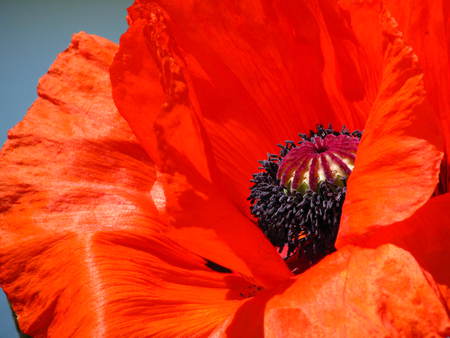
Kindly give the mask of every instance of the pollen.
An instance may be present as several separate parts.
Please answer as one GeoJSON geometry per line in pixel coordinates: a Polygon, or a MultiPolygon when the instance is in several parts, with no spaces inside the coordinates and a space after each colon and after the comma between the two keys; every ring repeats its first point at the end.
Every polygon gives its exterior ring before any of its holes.
{"type": "Polygon", "coordinates": [[[286,141],[284,145],[279,144],[280,150],[278,154],[268,154],[266,160],[260,161],[260,171],[253,174],[251,192],[249,197],[251,214],[256,218],[258,225],[273,245],[277,247],[280,254],[294,273],[300,273],[336,249],[334,245],[338,233],[339,223],[346,192],[346,183],[353,169],[358,145],[361,137],[361,132],[357,131],[351,132],[344,128],[339,132],[319,125],[316,131],[310,131],[309,135],[299,134],[300,142],[286,141]]]}

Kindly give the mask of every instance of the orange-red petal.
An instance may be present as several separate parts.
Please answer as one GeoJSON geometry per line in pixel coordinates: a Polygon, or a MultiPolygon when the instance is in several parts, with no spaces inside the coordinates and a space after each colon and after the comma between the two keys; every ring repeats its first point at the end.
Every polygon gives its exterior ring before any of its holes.
{"type": "Polygon", "coordinates": [[[90,231],[117,226],[127,228],[131,226],[117,221],[114,215],[128,213],[135,207],[128,199],[129,195],[150,201],[148,209],[154,208],[150,198],[145,199],[155,180],[156,171],[153,164],[138,143],[125,121],[120,117],[111,99],[108,67],[118,46],[105,39],[83,33],[75,34],[68,49],[60,55],[39,83],[38,90],[39,97],[33,104],[22,122],[10,130],[7,141],[1,151],[2,237],[3,247],[35,235],[90,231]]]}
{"type": "Polygon", "coordinates": [[[156,13],[147,10],[142,12],[140,16],[130,14],[128,19],[130,24],[128,31],[121,37],[120,46],[110,70],[113,98],[120,113],[127,120],[133,131],[148,154],[165,170],[169,170],[174,166],[179,164],[180,158],[188,165],[193,167],[196,173],[208,181],[210,175],[201,132],[201,128],[194,116],[187,97],[184,93],[187,89],[183,74],[181,61],[172,49],[172,42],[165,29],[164,18],[159,17],[156,13]]]}
{"type": "Polygon", "coordinates": [[[450,7],[447,0],[423,0],[403,1],[387,0],[386,5],[396,19],[408,42],[414,49],[419,57],[419,61],[424,70],[424,80],[429,99],[443,132],[446,149],[445,166],[442,167],[440,187],[441,192],[449,191],[450,182],[450,98],[448,94],[450,89],[450,7]]]}
{"type": "Polygon", "coordinates": [[[384,59],[382,79],[378,94],[371,110],[357,154],[354,170],[348,182],[348,191],[344,206],[338,243],[343,244],[346,236],[365,233],[375,226],[386,225],[403,220],[411,215],[429,199],[438,182],[439,168],[442,155],[431,142],[436,142],[437,129],[423,128],[423,123],[432,112],[431,106],[427,104],[422,71],[418,64],[418,59],[412,50],[404,41],[402,33],[398,30],[395,21],[388,12],[382,10],[380,14],[384,44],[384,59]]]}
{"type": "MultiPolygon", "coordinates": [[[[204,126],[198,122],[199,116],[194,114],[191,101],[178,92],[188,81],[183,61],[178,53],[178,48],[168,30],[169,19],[164,11],[153,3],[137,2],[130,10],[130,29],[121,37],[121,45],[111,68],[111,75],[114,99],[122,115],[126,118],[146,149],[156,160],[162,173],[159,181],[164,188],[166,201],[166,210],[173,226],[173,238],[187,247],[194,248],[229,268],[253,276],[262,284],[269,285],[276,281],[289,277],[290,273],[272,246],[262,234],[260,230],[229,202],[225,186],[234,184],[227,181],[227,177],[218,175],[215,165],[216,158],[210,146],[210,138],[205,135],[204,126]],[[159,71],[162,83],[159,88],[156,79],[159,71]],[[216,175],[213,180],[210,168],[216,175]]],[[[250,174],[240,185],[241,189],[248,190],[250,174]]],[[[239,166],[238,162],[233,162],[232,166],[239,166]]]]}
{"type": "MultiPolygon", "coordinates": [[[[250,232],[229,225],[249,224],[247,218],[221,204],[206,206],[205,217],[199,227],[189,210],[170,227],[164,217],[166,200],[182,203],[174,194],[185,187],[180,184],[167,191],[163,191],[160,180],[176,184],[176,176],[159,175],[154,165],[112,103],[108,69],[117,46],[101,38],[81,33],[75,35],[69,48],[60,55],[39,84],[39,97],[21,123],[12,130],[1,153],[0,274],[0,283],[10,298],[22,329],[33,336],[103,336],[205,334],[230,315],[245,300],[246,290],[262,286],[261,281],[288,278],[290,273],[272,248],[252,226],[250,232]],[[210,260],[234,271],[221,274],[210,260]],[[220,231],[216,231],[217,223],[221,223],[220,231]],[[234,239],[238,231],[243,236],[234,239]],[[207,319],[201,317],[209,312],[207,319]]],[[[203,192],[189,189],[193,196],[203,192]]]]}
{"type": "Polygon", "coordinates": [[[97,305],[103,300],[92,253],[92,237],[94,232],[136,228],[136,218],[143,223],[142,215],[152,215],[156,210],[148,193],[156,179],[154,166],[138,143],[125,121],[118,114],[111,97],[108,69],[118,46],[102,38],[80,33],[75,35],[69,48],[59,56],[46,75],[40,80],[38,90],[39,96],[22,122],[9,132],[9,138],[1,152],[1,212],[0,216],[1,246],[1,284],[11,301],[22,329],[33,336],[60,336],[76,334],[89,337],[101,331],[105,324],[97,305]]]}
{"type": "Polygon", "coordinates": [[[366,67],[361,51],[343,14],[333,2],[313,2],[309,3],[289,1],[273,4],[268,1],[245,0],[240,2],[188,1],[182,2],[140,0],[129,9],[130,28],[122,38],[121,47],[111,71],[115,100],[120,112],[128,120],[138,136],[144,143],[153,144],[154,129],[165,137],[159,139],[159,154],[174,161],[174,152],[182,157],[172,166],[190,164],[204,177],[211,178],[242,211],[246,212],[250,175],[257,170],[259,160],[265,158],[267,152],[277,152],[276,144],[288,139],[296,139],[299,132],[305,132],[319,124],[333,123],[339,129],[344,123],[350,128],[362,128],[365,116],[367,91],[365,79],[370,72],[366,67]],[[160,72],[162,88],[158,88],[153,75],[160,72]],[[160,110],[163,103],[167,111],[160,110]]]}
{"type": "MultiPolygon", "coordinates": [[[[168,237],[155,235],[144,229],[140,232],[105,232],[95,235],[93,248],[98,275],[101,281],[102,311],[107,323],[105,336],[167,337],[184,336],[197,337],[205,336],[220,325],[247,300],[239,294],[256,286],[237,274],[216,272],[206,267],[202,258],[179,246],[168,237]]],[[[149,224],[150,228],[155,224],[149,224]]]]}
{"type": "Polygon", "coordinates": [[[111,96],[108,69],[117,46],[101,38],[82,33],[75,35],[69,48],[60,55],[39,84],[39,96],[22,122],[11,131],[7,142],[1,153],[0,281],[17,314],[22,330],[35,337],[54,336],[123,336],[173,332],[207,332],[239,304],[238,291],[250,283],[237,274],[221,274],[207,267],[205,259],[169,239],[167,225],[156,220],[157,210],[154,188],[157,174],[153,164],[115,108],[111,96]],[[184,325],[175,328],[162,318],[161,311],[171,318],[179,320],[184,325]],[[206,310],[212,314],[208,320],[197,320],[206,310]],[[170,316],[167,311],[176,309],[170,316]]]}
{"type": "Polygon", "coordinates": [[[166,212],[171,225],[170,232],[170,237],[185,247],[195,251],[201,255],[242,274],[253,277],[258,284],[265,287],[270,287],[285,279],[289,278],[291,274],[286,265],[259,228],[228,201],[223,197],[223,193],[215,187],[208,184],[192,183],[197,178],[178,175],[170,176],[162,175],[162,179],[166,198],[166,212]]]}
{"type": "Polygon", "coordinates": [[[431,273],[436,282],[450,286],[450,269],[448,269],[450,262],[450,248],[448,244],[450,240],[450,214],[447,209],[450,204],[450,194],[448,193],[431,199],[411,217],[401,222],[372,231],[354,239],[355,243],[361,246],[374,247],[386,243],[392,243],[410,252],[424,269],[431,273]]]}
{"type": "Polygon", "coordinates": [[[298,277],[296,281],[281,294],[275,296],[266,304],[264,320],[265,337],[315,337],[330,336],[357,337],[402,336],[406,337],[417,336],[440,335],[445,336],[450,334],[450,324],[446,307],[441,294],[432,278],[423,271],[409,253],[392,245],[386,245],[376,249],[360,249],[349,246],[327,257],[321,262],[298,277]]]}

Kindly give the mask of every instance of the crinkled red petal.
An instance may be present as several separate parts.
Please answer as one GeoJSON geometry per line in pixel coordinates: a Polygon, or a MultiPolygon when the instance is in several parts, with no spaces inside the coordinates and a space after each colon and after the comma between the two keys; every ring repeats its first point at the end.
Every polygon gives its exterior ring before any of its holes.
{"type": "Polygon", "coordinates": [[[430,120],[438,119],[444,138],[446,153],[441,171],[441,180],[438,192],[448,192],[450,187],[450,98],[448,94],[450,89],[450,3],[445,0],[422,0],[404,1],[386,0],[386,4],[399,24],[399,28],[404,32],[405,38],[418,55],[420,64],[424,70],[424,80],[427,94],[436,116],[428,116],[428,121],[421,127],[430,128],[430,120]]]}
{"type": "Polygon", "coordinates": [[[248,276],[252,276],[259,285],[266,287],[271,287],[290,277],[291,273],[270,243],[259,228],[222,196],[222,192],[207,184],[200,182],[193,186],[190,182],[195,181],[195,177],[186,177],[181,175],[169,176],[164,175],[160,177],[165,188],[166,206],[165,211],[171,224],[170,237],[182,245],[232,270],[248,276]]]}
{"type": "Polygon", "coordinates": [[[450,324],[446,306],[438,289],[432,278],[425,274],[411,255],[407,252],[391,245],[386,245],[374,250],[363,250],[353,247],[347,247],[327,257],[321,262],[298,277],[295,283],[279,294],[270,299],[265,308],[264,335],[268,337],[291,337],[302,336],[315,337],[336,336],[351,337],[374,336],[447,336],[450,332],[450,324]]]}
{"type": "Polygon", "coordinates": [[[447,193],[431,199],[411,217],[401,222],[377,229],[358,237],[353,238],[353,241],[359,245],[372,247],[386,243],[392,243],[408,251],[413,255],[423,268],[432,274],[436,282],[450,286],[450,271],[448,267],[450,263],[450,248],[448,244],[450,240],[450,214],[447,209],[450,204],[450,194],[447,193]]]}
{"type": "Polygon", "coordinates": [[[447,336],[450,332],[450,323],[443,293],[445,289],[438,286],[430,275],[423,271],[412,256],[406,251],[391,245],[385,245],[375,249],[365,249],[349,246],[328,256],[316,265],[292,280],[282,284],[276,289],[261,294],[245,303],[226,321],[213,332],[213,336],[219,336],[274,337],[317,337],[338,336],[349,337],[372,336],[447,336]]]}
{"type": "Polygon", "coordinates": [[[277,3],[249,0],[239,2],[191,1],[184,2],[139,0],[129,10],[130,30],[122,37],[120,50],[111,71],[116,104],[142,142],[150,152],[159,147],[159,155],[167,161],[169,156],[173,167],[192,165],[201,177],[211,178],[242,211],[246,212],[251,174],[257,170],[259,160],[265,158],[267,152],[277,152],[276,144],[288,139],[297,139],[298,132],[307,132],[318,124],[332,123],[336,127],[362,128],[367,114],[368,100],[372,97],[373,87],[362,51],[343,12],[331,1],[309,3],[288,1],[277,3]],[[158,146],[154,146],[154,130],[163,135],[158,146]],[[157,86],[154,74],[160,74],[162,89],[157,86]],[[173,152],[180,153],[180,159],[174,158],[173,152]]]}
{"type": "MultiPolygon", "coordinates": [[[[192,99],[186,94],[189,78],[185,70],[184,60],[169,30],[170,21],[166,12],[152,2],[137,2],[130,10],[130,29],[122,36],[119,51],[111,68],[111,75],[114,99],[121,113],[128,121],[147,151],[156,159],[162,172],[160,181],[165,191],[166,205],[173,227],[173,237],[186,246],[195,247],[209,257],[230,268],[255,277],[261,284],[268,285],[289,277],[290,273],[272,246],[262,234],[260,230],[229,202],[226,186],[233,185],[226,176],[217,174],[216,157],[217,153],[211,147],[212,140],[206,134],[207,126],[199,121],[200,117],[194,113],[192,99]],[[160,88],[155,80],[159,71],[161,81],[160,88]],[[266,263],[261,266],[261,259],[266,263]]],[[[247,191],[249,184],[250,173],[243,182],[238,183],[247,191]]],[[[231,165],[237,165],[238,158],[231,165]]],[[[217,117],[222,113],[217,110],[217,117]]],[[[238,142],[244,141],[240,137],[238,142]]]]}
{"type": "MultiPolygon", "coordinates": [[[[255,285],[253,279],[219,268],[202,255],[205,251],[182,247],[169,237],[171,231],[166,222],[157,215],[164,203],[164,196],[157,182],[157,173],[154,164],[117,111],[112,100],[108,68],[117,49],[117,45],[98,37],[80,33],[75,35],[69,48],[59,56],[39,84],[39,96],[21,123],[10,131],[9,138],[1,152],[0,185],[0,284],[7,294],[17,315],[21,329],[34,337],[151,336],[155,335],[206,334],[231,315],[244,299],[239,292],[255,285]]],[[[204,242],[222,249],[223,241],[217,237],[203,237],[204,242]]],[[[201,234],[195,232],[196,240],[201,243],[201,234]]],[[[239,261],[245,267],[245,258],[239,261]]]]}
{"type": "Polygon", "coordinates": [[[371,110],[357,154],[354,170],[348,182],[348,190],[343,210],[338,246],[346,242],[345,237],[367,232],[375,226],[388,225],[409,217],[429,199],[438,182],[440,164],[442,155],[433,144],[439,129],[423,129],[423,123],[428,115],[432,113],[431,107],[427,104],[422,71],[418,64],[417,57],[409,46],[405,44],[402,34],[398,30],[394,20],[387,11],[380,12],[381,24],[380,34],[384,36],[384,61],[382,79],[378,94],[371,110]]]}

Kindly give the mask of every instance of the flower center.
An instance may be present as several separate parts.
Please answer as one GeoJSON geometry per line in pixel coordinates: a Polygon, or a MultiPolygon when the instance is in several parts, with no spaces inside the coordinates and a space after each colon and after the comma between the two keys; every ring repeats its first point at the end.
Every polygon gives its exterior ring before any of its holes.
{"type": "Polygon", "coordinates": [[[274,246],[278,247],[280,253],[295,274],[301,272],[331,252],[336,251],[334,245],[338,232],[341,213],[346,191],[346,181],[353,168],[357,149],[361,135],[360,131],[350,132],[344,128],[339,132],[335,131],[330,127],[326,129],[319,125],[316,132],[311,131],[310,135],[300,134],[301,140],[297,143],[290,141],[286,141],[285,145],[278,145],[281,149],[279,154],[268,154],[268,159],[260,162],[262,171],[253,175],[251,191],[249,198],[251,205],[250,211],[257,219],[259,226],[274,246]]]}

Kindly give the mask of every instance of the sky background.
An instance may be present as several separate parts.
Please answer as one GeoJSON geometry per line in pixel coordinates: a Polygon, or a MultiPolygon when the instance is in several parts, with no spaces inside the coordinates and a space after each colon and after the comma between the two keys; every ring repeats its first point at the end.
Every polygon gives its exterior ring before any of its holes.
{"type": "MultiPolygon", "coordinates": [[[[68,46],[72,34],[81,31],[102,36],[118,43],[120,35],[126,30],[126,8],[131,5],[132,0],[25,0],[0,0],[0,43],[1,47],[0,58],[0,144],[3,145],[7,137],[7,131],[22,119],[27,110],[36,98],[36,89],[39,78],[44,75],[56,56],[68,46]]],[[[0,291],[0,338],[13,338],[18,337],[4,293],[0,291]]]]}

